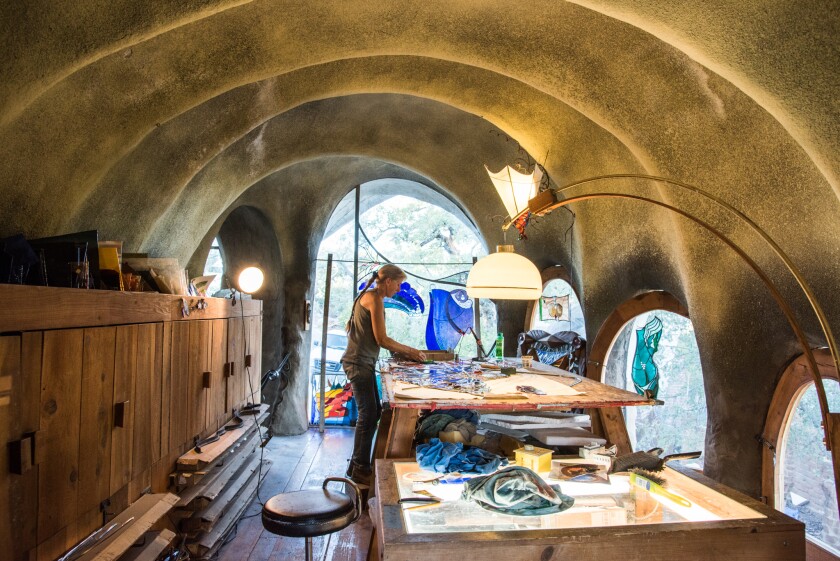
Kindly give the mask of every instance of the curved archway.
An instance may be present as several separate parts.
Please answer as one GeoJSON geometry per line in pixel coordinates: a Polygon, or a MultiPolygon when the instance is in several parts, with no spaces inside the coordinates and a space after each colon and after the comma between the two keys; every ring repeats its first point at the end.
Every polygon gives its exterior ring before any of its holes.
{"type": "MultiPolygon", "coordinates": [[[[688,310],[675,296],[663,291],[651,291],[639,295],[619,305],[607,318],[600,327],[588,353],[587,377],[602,382],[604,377],[604,368],[616,338],[627,323],[640,314],[654,310],[665,310],[689,318],[688,310]]],[[[628,453],[632,451],[632,445],[621,410],[617,408],[597,409],[605,435],[618,447],[619,453],[628,453]]]]}
{"type": "MultiPolygon", "coordinates": [[[[815,499],[828,497],[828,502],[831,506],[819,522],[819,526],[829,525],[834,526],[826,534],[830,540],[836,534],[838,525],[834,482],[819,481],[821,454],[830,457],[828,452],[821,445],[819,450],[809,449],[807,454],[797,454],[795,458],[801,462],[817,462],[807,467],[787,465],[793,459],[787,450],[794,422],[802,402],[809,398],[808,392],[813,390],[813,380],[804,356],[799,355],[789,363],[781,375],[768,412],[764,431],[761,437],[762,449],[762,495],[768,504],[781,511],[787,511],[785,497],[786,492],[790,497],[789,503],[797,512],[799,506],[790,493],[805,495],[802,506],[815,499]],[[790,478],[790,485],[785,484],[790,478]]],[[[791,513],[806,523],[807,535],[808,558],[822,559],[828,553],[822,548],[831,547],[830,559],[837,559],[838,544],[835,537],[830,545],[826,539],[813,538],[814,533],[822,535],[821,528],[812,528],[812,518],[791,513]]],[[[828,349],[816,349],[814,353],[822,379],[840,383],[840,379],[828,349]]],[[[814,419],[799,418],[798,428],[803,428],[803,423],[813,423],[814,419]]],[[[806,444],[820,442],[817,438],[808,440],[806,444]]],[[[797,451],[806,452],[799,447],[797,451]]]]}
{"type": "MultiPolygon", "coordinates": [[[[580,302],[580,298],[576,288],[572,283],[572,279],[567,269],[561,265],[554,265],[543,269],[540,272],[543,287],[544,291],[548,284],[555,280],[559,280],[565,282],[570,288],[575,298],[580,302]]],[[[526,331],[533,329],[534,322],[538,319],[538,300],[529,304],[525,314],[524,329],[526,331]]]]}

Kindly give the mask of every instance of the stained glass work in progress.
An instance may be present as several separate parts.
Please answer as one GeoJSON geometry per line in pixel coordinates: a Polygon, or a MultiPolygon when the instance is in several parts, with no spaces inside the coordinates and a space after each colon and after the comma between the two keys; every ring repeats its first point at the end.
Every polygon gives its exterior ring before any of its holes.
{"type": "Polygon", "coordinates": [[[659,372],[653,356],[657,351],[663,328],[662,321],[655,315],[644,327],[636,330],[637,345],[633,361],[632,374],[633,385],[637,393],[652,398],[656,398],[659,390],[659,372]]]}

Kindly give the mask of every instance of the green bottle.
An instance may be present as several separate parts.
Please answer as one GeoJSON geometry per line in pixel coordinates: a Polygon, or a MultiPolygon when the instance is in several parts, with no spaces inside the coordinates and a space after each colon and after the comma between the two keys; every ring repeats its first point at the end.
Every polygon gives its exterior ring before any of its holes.
{"type": "Polygon", "coordinates": [[[502,332],[499,332],[496,339],[495,353],[495,357],[499,362],[503,361],[504,355],[504,336],[502,332]]]}

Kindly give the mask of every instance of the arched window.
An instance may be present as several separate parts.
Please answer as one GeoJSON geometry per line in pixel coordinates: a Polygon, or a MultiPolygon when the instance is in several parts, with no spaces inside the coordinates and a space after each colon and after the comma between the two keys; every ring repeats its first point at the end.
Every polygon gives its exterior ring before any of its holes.
{"type": "MultiPolygon", "coordinates": [[[[634,298],[622,304],[607,318],[593,343],[589,357],[589,376],[614,386],[636,392],[638,383],[652,390],[642,373],[650,376],[653,371],[648,363],[651,358],[658,375],[657,398],[663,401],[665,405],[650,407],[628,407],[623,410],[629,441],[622,446],[636,450],[645,450],[656,447],[663,448],[666,454],[680,452],[703,451],[707,414],[702,372],[693,326],[687,316],[687,310],[672,296],[664,292],[650,292],[634,298]]],[[[702,459],[691,461],[700,468],[702,459]]]]}
{"type": "Polygon", "coordinates": [[[551,333],[562,331],[573,331],[585,337],[585,327],[581,305],[575,292],[572,287],[565,279],[555,278],[545,282],[541,298],[535,304],[530,329],[538,329],[551,333]]]}
{"type": "MultiPolygon", "coordinates": [[[[818,548],[840,558],[840,526],[833,469],[830,453],[823,444],[824,433],[814,383],[803,357],[799,357],[787,368],[780,381],[772,402],[765,431],[763,493],[773,507],[805,523],[808,543],[807,558],[824,558],[812,550],[818,548]]],[[[830,356],[824,350],[815,352],[823,379],[830,410],[840,410],[840,387],[830,356]]]]}
{"type": "Polygon", "coordinates": [[[221,289],[222,283],[222,278],[224,274],[224,263],[218,238],[214,238],[205,264],[204,275],[217,274],[216,278],[209,286],[207,290],[207,295],[211,296],[221,289]]]}

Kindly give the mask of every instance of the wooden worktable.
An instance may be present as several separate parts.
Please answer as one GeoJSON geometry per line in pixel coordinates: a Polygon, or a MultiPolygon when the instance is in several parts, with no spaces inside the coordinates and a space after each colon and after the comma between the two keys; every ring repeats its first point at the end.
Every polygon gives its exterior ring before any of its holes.
{"type": "Polygon", "coordinates": [[[805,557],[805,533],[803,524],[757,501],[685,468],[667,468],[669,487],[708,513],[702,521],[690,521],[687,516],[658,517],[654,515],[667,508],[668,501],[652,502],[646,491],[617,493],[628,512],[624,517],[599,516],[597,509],[573,508],[568,511],[539,517],[517,516],[513,530],[503,524],[494,529],[494,522],[486,519],[487,529],[479,531],[469,528],[457,531],[459,526],[495,516],[477,506],[449,513],[442,507],[438,510],[423,510],[424,524],[412,530],[405,507],[397,503],[401,496],[399,470],[405,463],[392,460],[379,460],[377,464],[375,485],[376,497],[371,503],[370,515],[374,525],[374,538],[368,560],[392,561],[410,559],[418,561],[437,559],[503,559],[511,561],[542,559],[573,559],[577,561],[601,561],[605,559],[619,559],[623,561],[686,561],[718,559],[733,561],[803,561],[805,557]],[[637,508],[648,508],[652,504],[654,516],[639,518],[637,508]]]}
{"type": "MultiPolygon", "coordinates": [[[[533,363],[530,372],[555,377],[560,382],[574,387],[581,395],[555,396],[526,394],[523,399],[403,399],[394,395],[394,377],[386,368],[381,374],[384,408],[377,435],[374,452],[375,459],[412,457],[411,448],[417,421],[422,410],[453,409],[469,409],[481,411],[508,411],[565,410],[573,408],[602,409],[611,411],[609,416],[601,416],[592,422],[601,421],[600,427],[606,438],[612,442],[619,444],[620,452],[626,453],[626,429],[617,407],[662,405],[661,401],[644,397],[632,392],[623,390],[540,363],[533,363]]],[[[512,363],[519,364],[519,360],[511,359],[512,363]]]]}

